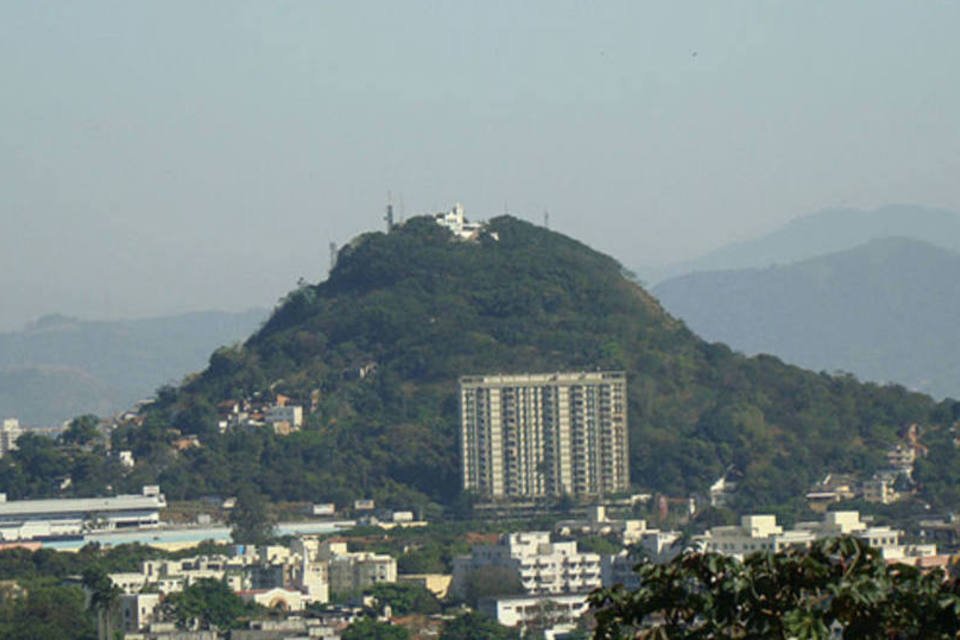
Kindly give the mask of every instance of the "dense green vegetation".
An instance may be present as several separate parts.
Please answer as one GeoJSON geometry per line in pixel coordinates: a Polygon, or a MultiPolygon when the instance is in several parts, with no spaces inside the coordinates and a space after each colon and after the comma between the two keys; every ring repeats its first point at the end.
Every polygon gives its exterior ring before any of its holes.
{"type": "Polygon", "coordinates": [[[172,612],[180,628],[191,629],[209,629],[226,630],[240,627],[245,619],[252,619],[263,611],[259,605],[245,602],[222,581],[209,578],[201,578],[181,591],[169,595],[164,603],[172,612]]]}
{"type": "Polygon", "coordinates": [[[520,636],[517,630],[502,626],[494,620],[478,612],[467,612],[447,622],[440,636],[440,640],[518,640],[520,636]]]}
{"type": "MultiPolygon", "coordinates": [[[[628,371],[632,478],[638,486],[678,496],[703,490],[731,465],[745,474],[734,509],[792,510],[809,484],[826,472],[870,472],[882,464],[882,453],[907,423],[922,423],[931,437],[955,422],[958,407],[898,388],[859,383],[852,377],[809,373],[767,356],[746,358],[721,345],[702,342],[623,273],[619,263],[565,236],[504,216],[490,222],[500,241],[485,237],[475,243],[456,242],[429,219],[415,218],[388,234],[371,232],[344,248],[328,281],[291,291],[267,323],[242,346],[215,351],[206,370],[181,387],[162,389],[141,426],[122,427],[113,434],[113,446],[133,450],[139,464],[131,474],[108,472],[83,484],[88,491],[99,481],[117,490],[158,480],[169,498],[180,499],[210,494],[229,495],[253,480],[271,499],[347,502],[355,497],[373,496],[386,505],[445,507],[451,514],[470,509],[459,491],[456,387],[458,375],[477,373],[610,368],[628,371]],[[215,404],[225,399],[266,398],[277,391],[314,408],[303,431],[283,438],[259,429],[217,433],[215,404]],[[176,453],[169,445],[179,432],[197,434],[204,446],[176,453]],[[376,365],[370,376],[356,374],[362,365],[376,365]]],[[[12,496],[52,491],[51,476],[78,469],[77,457],[52,462],[43,456],[65,456],[62,446],[26,461],[26,452],[0,464],[0,481],[10,480],[12,496]]],[[[935,480],[944,482],[960,477],[960,466],[953,462],[935,480]]],[[[933,500],[952,498],[953,492],[925,487],[933,500]]]]}
{"type": "Polygon", "coordinates": [[[843,638],[871,639],[910,638],[956,638],[960,628],[960,587],[955,576],[948,578],[940,568],[927,572],[904,565],[886,565],[879,552],[854,537],[816,543],[811,549],[791,549],[776,554],[757,553],[742,561],[715,554],[685,553],[666,565],[642,564],[638,569],[641,585],[635,592],[618,585],[590,596],[597,624],[594,636],[597,640],[636,638],[718,639],[723,638],[813,639],[837,637],[833,632],[840,628],[843,638]]]}
{"type": "Polygon", "coordinates": [[[47,580],[32,580],[18,587],[4,585],[0,592],[0,638],[7,640],[96,640],[97,634],[94,618],[84,607],[84,593],[80,587],[55,584],[47,580]]]}

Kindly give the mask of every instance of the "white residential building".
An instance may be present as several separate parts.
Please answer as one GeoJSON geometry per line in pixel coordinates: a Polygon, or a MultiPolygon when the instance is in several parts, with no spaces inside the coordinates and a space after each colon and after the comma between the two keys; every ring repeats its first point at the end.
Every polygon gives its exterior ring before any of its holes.
{"type": "Polygon", "coordinates": [[[517,576],[526,592],[534,595],[588,592],[601,586],[600,555],[593,553],[582,553],[578,551],[576,542],[551,542],[550,532],[523,532],[503,535],[498,545],[476,545],[470,555],[454,558],[451,591],[459,597],[464,597],[470,576],[476,570],[490,566],[506,568],[517,576]]]}
{"type": "Polygon", "coordinates": [[[397,562],[392,556],[367,552],[350,552],[346,542],[337,540],[326,540],[318,544],[317,557],[327,562],[329,581],[329,588],[332,593],[344,593],[355,592],[379,583],[392,583],[397,581],[397,562]]]}
{"type": "Polygon", "coordinates": [[[703,538],[707,551],[740,557],[757,552],[778,552],[789,546],[807,546],[816,538],[811,532],[801,531],[784,532],[783,528],[777,524],[775,515],[749,515],[741,517],[741,525],[712,527],[703,538]]]}
{"type": "Polygon", "coordinates": [[[251,586],[248,570],[250,563],[248,558],[217,555],[170,560],[164,559],[143,561],[140,572],[111,573],[108,577],[126,594],[137,594],[145,589],[166,595],[179,592],[201,579],[211,579],[223,581],[235,591],[247,589],[251,586]]]}
{"type": "Polygon", "coordinates": [[[24,432],[17,418],[3,419],[2,427],[0,427],[0,456],[1,458],[17,448],[17,441],[24,432]]]}
{"type": "Polygon", "coordinates": [[[574,630],[579,620],[589,609],[588,594],[563,594],[557,595],[522,596],[508,596],[481,599],[478,605],[478,610],[506,627],[523,628],[531,626],[551,632],[550,638],[553,633],[566,633],[574,630]]]}
{"type": "Polygon", "coordinates": [[[795,529],[785,530],[777,524],[775,515],[750,515],[741,517],[741,525],[713,527],[699,539],[707,551],[740,557],[757,552],[777,552],[792,546],[805,547],[818,540],[848,535],[859,538],[872,547],[879,549],[885,558],[900,558],[912,554],[929,555],[930,549],[917,547],[913,552],[901,544],[902,531],[886,527],[871,526],[861,521],[859,512],[853,511],[826,512],[821,522],[798,522],[795,529]]]}
{"type": "Polygon", "coordinates": [[[606,507],[602,505],[596,505],[589,508],[587,518],[583,519],[559,521],[555,526],[555,532],[564,536],[589,535],[598,535],[603,536],[616,535],[624,546],[631,545],[642,545],[650,555],[659,555],[681,537],[678,531],[663,531],[656,529],[648,529],[645,519],[612,519],[607,516],[606,507]]]}
{"type": "Polygon", "coordinates": [[[175,560],[165,559],[143,561],[140,572],[112,573],[109,578],[126,594],[135,594],[146,590],[166,595],[178,592],[202,579],[212,579],[224,582],[236,593],[244,592],[257,603],[266,598],[263,594],[275,590],[296,592],[298,596],[284,605],[296,609],[302,608],[301,603],[324,603],[329,601],[328,568],[332,560],[320,551],[316,537],[295,538],[289,548],[277,545],[254,548],[237,547],[240,551],[234,555],[199,556],[175,560]]]}

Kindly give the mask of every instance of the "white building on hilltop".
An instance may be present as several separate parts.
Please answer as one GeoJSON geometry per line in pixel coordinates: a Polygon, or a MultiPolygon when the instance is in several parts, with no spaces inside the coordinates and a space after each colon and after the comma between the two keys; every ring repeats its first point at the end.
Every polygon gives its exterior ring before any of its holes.
{"type": "Polygon", "coordinates": [[[459,597],[464,597],[472,573],[485,567],[497,567],[506,569],[518,577],[526,593],[534,595],[573,593],[585,593],[601,586],[600,555],[593,553],[580,553],[575,542],[551,542],[550,532],[521,532],[504,535],[498,544],[475,546],[471,554],[454,558],[451,591],[459,597]]]}
{"type": "Polygon", "coordinates": [[[460,240],[476,240],[486,225],[483,223],[472,223],[467,221],[462,204],[456,203],[450,211],[436,214],[434,218],[439,225],[449,230],[460,240]]]}

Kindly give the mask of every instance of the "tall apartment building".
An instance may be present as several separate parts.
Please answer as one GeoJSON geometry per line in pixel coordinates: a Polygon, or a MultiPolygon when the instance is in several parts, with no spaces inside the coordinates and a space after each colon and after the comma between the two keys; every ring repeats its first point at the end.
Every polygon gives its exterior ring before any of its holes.
{"type": "Polygon", "coordinates": [[[622,372],[579,372],[575,373],[469,376],[460,378],[461,442],[463,488],[491,498],[534,497],[570,495],[600,495],[628,490],[629,484],[626,374],[622,372]]]}

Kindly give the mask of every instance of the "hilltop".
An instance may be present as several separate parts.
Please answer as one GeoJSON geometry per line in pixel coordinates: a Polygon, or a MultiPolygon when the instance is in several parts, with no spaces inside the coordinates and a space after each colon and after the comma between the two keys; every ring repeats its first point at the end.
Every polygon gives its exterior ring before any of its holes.
{"type": "Polygon", "coordinates": [[[892,381],[938,396],[960,397],[960,329],[955,321],[960,315],[960,254],[921,241],[905,238],[885,238],[871,241],[854,249],[771,268],[696,273],[665,281],[653,289],[657,296],[671,312],[684,319],[694,331],[711,340],[719,340],[747,353],[773,353],[796,365],[822,370],[845,370],[867,380],[892,381]]]}
{"type": "Polygon", "coordinates": [[[456,504],[459,495],[456,380],[461,374],[603,368],[628,371],[632,475],[637,486],[677,495],[703,490],[731,465],[745,473],[738,499],[746,509],[790,505],[826,470],[870,472],[882,463],[882,453],[906,424],[930,425],[952,424],[954,407],[898,387],[884,387],[802,370],[768,356],[748,358],[697,337],[624,273],[617,261],[563,235],[508,217],[491,219],[487,234],[475,242],[459,242],[428,218],[414,218],[389,233],[366,233],[342,250],[328,280],[291,291],[266,324],[241,346],[215,351],[206,370],[182,387],[162,389],[143,426],[121,429],[116,445],[132,447],[147,460],[135,474],[136,479],[158,478],[171,498],[228,492],[251,479],[275,498],[342,501],[372,495],[386,502],[456,504]],[[215,405],[224,400],[267,396],[281,392],[314,409],[302,431],[283,438],[257,429],[217,434],[215,405]],[[204,446],[172,456],[161,454],[167,424],[198,435],[204,446]]]}

